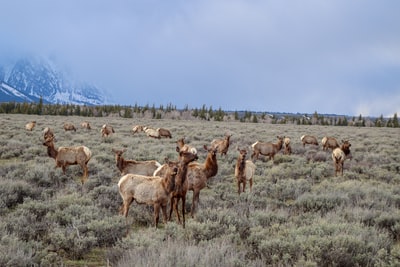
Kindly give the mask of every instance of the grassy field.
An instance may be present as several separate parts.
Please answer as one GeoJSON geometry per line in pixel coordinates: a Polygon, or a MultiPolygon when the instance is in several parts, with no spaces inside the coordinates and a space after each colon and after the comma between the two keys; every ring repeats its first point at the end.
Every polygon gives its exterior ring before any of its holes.
{"type": "MultiPolygon", "coordinates": [[[[97,118],[0,114],[1,127],[0,132],[0,266],[237,266],[400,266],[400,152],[400,128],[386,128],[285,125],[254,123],[172,120],[126,119],[117,117],[97,118]],[[195,218],[187,218],[185,230],[174,221],[161,225],[156,230],[153,225],[152,207],[132,203],[127,222],[118,212],[121,201],[117,186],[120,174],[116,166],[112,148],[127,148],[124,158],[140,160],[154,159],[163,164],[165,157],[176,159],[176,140],[182,136],[199,151],[199,161],[204,162],[206,152],[202,148],[216,138],[221,138],[227,132],[232,133],[230,150],[225,158],[218,155],[218,174],[209,180],[208,187],[201,191],[199,208],[195,218]],[[275,142],[277,134],[292,138],[293,155],[276,154],[274,163],[261,156],[255,163],[257,167],[252,193],[248,191],[238,196],[233,169],[238,155],[237,147],[244,148],[251,154],[250,145],[258,140],[275,142]],[[89,163],[89,179],[83,186],[79,183],[83,171],[77,166],[69,166],[65,176],[60,168],[54,169],[55,161],[47,156],[46,147],[42,145],[42,130],[49,125],[54,131],[57,139],[56,146],[86,145],[92,150],[93,156],[89,163]],[[331,153],[323,151],[321,147],[301,146],[300,137],[304,134],[315,135],[319,141],[326,135],[350,141],[353,159],[345,161],[343,176],[335,177],[331,153]],[[173,139],[149,139],[143,132],[132,136],[131,129],[136,124],[168,128],[172,133],[173,139]],[[86,119],[93,127],[91,131],[78,128],[77,132],[65,132],[61,126],[67,121],[79,126],[86,119]],[[106,123],[112,125],[117,133],[108,139],[101,138],[100,127],[106,123]],[[31,133],[25,130],[25,124],[33,119],[38,123],[31,133]],[[126,236],[126,222],[130,233],[126,236]]],[[[189,212],[192,196],[189,191],[186,208],[189,212]]]]}

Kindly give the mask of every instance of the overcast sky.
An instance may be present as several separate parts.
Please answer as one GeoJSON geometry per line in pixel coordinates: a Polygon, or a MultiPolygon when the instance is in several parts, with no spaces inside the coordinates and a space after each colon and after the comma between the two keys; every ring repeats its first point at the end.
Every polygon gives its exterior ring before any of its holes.
{"type": "Polygon", "coordinates": [[[400,115],[400,2],[396,0],[273,0],[180,0],[71,0],[65,1],[43,0],[1,0],[0,29],[0,59],[32,53],[52,57],[66,66],[79,77],[104,89],[112,95],[114,103],[124,105],[166,105],[171,103],[179,108],[187,106],[192,108],[206,106],[216,109],[306,113],[329,113],[370,116],[392,116],[396,112],[400,115]]]}

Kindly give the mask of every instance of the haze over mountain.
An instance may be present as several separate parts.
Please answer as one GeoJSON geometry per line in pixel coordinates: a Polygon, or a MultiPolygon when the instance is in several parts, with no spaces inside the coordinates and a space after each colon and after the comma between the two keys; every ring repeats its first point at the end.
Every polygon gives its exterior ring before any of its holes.
{"type": "Polygon", "coordinates": [[[37,102],[41,97],[45,103],[49,103],[89,105],[100,105],[109,103],[109,97],[107,92],[87,82],[78,80],[73,74],[60,67],[54,61],[40,57],[34,57],[30,56],[21,58],[12,63],[3,65],[0,62],[0,102],[16,101],[17,102],[37,102]]]}

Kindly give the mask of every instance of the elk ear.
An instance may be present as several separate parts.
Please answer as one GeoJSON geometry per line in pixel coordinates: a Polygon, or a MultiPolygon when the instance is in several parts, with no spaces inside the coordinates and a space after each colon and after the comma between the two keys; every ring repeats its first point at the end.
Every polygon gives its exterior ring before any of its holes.
{"type": "Polygon", "coordinates": [[[177,145],[176,147],[176,151],[179,153],[180,153],[180,149],[177,145]]]}

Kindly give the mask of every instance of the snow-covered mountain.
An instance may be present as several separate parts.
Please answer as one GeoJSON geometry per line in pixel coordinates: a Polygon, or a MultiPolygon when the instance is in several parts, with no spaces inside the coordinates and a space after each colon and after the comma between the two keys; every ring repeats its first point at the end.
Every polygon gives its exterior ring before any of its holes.
{"type": "Polygon", "coordinates": [[[86,82],[77,81],[68,77],[69,75],[64,71],[58,69],[54,63],[46,59],[29,57],[21,59],[9,66],[2,66],[0,61],[0,102],[7,102],[11,101],[22,102],[37,102],[41,97],[45,103],[75,104],[82,105],[99,105],[108,104],[107,93],[92,85],[86,82]]]}

